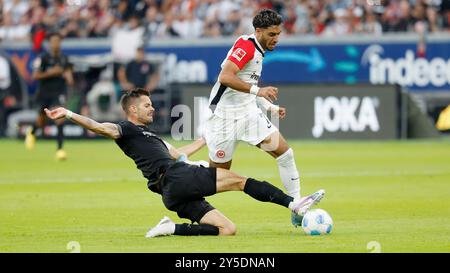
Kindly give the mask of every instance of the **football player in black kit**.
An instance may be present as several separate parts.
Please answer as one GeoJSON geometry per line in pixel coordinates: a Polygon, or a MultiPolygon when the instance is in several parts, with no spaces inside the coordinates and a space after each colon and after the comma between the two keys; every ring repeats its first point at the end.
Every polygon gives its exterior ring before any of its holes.
{"type": "Polygon", "coordinates": [[[237,232],[235,224],[206,201],[204,197],[227,191],[243,191],[255,199],[264,202],[269,202],[281,205],[300,215],[304,214],[311,206],[316,204],[323,198],[323,189],[301,199],[295,199],[287,195],[270,183],[242,176],[225,169],[198,166],[175,160],[181,155],[180,150],[185,152],[188,156],[203,146],[202,140],[177,149],[168,144],[149,130],[147,126],[153,122],[154,109],[148,92],[140,88],[127,91],[121,98],[121,104],[128,120],[117,123],[99,123],[87,117],[72,112],[62,107],[51,110],[45,109],[47,116],[54,120],[65,118],[79,125],[96,133],[113,139],[126,155],[132,159],[148,181],[148,188],[152,191],[161,195],[163,202],[167,209],[177,212],[179,217],[191,220],[193,224],[176,224],[166,216],[154,227],[147,232],[146,237],[153,237],[165,235],[233,235],[237,232]]]}
{"type": "MultiPolygon", "coordinates": [[[[39,80],[39,87],[36,96],[36,101],[39,112],[36,122],[32,127],[28,129],[26,134],[25,143],[27,149],[33,149],[36,141],[35,133],[38,128],[43,128],[45,121],[45,114],[43,109],[59,105],[64,105],[66,101],[67,91],[68,86],[72,86],[74,82],[73,76],[67,56],[62,53],[61,48],[62,36],[57,33],[51,33],[48,35],[49,45],[49,51],[42,54],[35,60],[34,64],[33,79],[39,80]]],[[[63,120],[56,121],[57,129],[57,145],[56,160],[65,160],[67,156],[63,148],[64,133],[63,132],[63,120]]]]}

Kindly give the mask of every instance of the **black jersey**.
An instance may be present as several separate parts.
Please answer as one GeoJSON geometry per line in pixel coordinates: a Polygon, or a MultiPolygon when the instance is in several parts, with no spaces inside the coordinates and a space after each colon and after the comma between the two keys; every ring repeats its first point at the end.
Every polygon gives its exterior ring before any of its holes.
{"type": "Polygon", "coordinates": [[[164,143],[163,140],[149,130],[147,126],[139,126],[127,121],[122,121],[117,124],[121,135],[121,137],[115,140],[116,143],[129,158],[133,159],[138,169],[142,171],[144,177],[148,179],[148,183],[149,187],[153,184],[157,183],[157,180],[162,170],[166,170],[168,166],[176,162],[171,156],[167,147],[164,143]]]}
{"type": "MultiPolygon", "coordinates": [[[[61,75],[59,76],[52,77],[45,79],[39,80],[39,89],[38,98],[47,98],[56,97],[61,94],[65,94],[67,88],[65,78],[61,75]]],[[[35,69],[44,72],[56,65],[58,65],[65,69],[69,68],[70,65],[67,56],[62,53],[55,55],[45,52],[39,58],[39,62],[36,63],[35,69]]]]}
{"type": "Polygon", "coordinates": [[[156,71],[155,67],[153,65],[146,61],[140,62],[133,60],[126,67],[126,76],[128,80],[136,86],[144,87],[147,84],[149,76],[155,73],[156,71]]]}

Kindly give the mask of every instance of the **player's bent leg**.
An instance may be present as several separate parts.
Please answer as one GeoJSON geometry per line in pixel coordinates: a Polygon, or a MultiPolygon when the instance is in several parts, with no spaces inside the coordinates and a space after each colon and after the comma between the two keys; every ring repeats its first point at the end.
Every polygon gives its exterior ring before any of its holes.
{"type": "Polygon", "coordinates": [[[235,173],[226,169],[217,168],[216,171],[216,191],[217,193],[229,191],[243,191],[246,183],[247,177],[242,176],[235,173]]]}
{"type": "Polygon", "coordinates": [[[198,225],[194,224],[177,224],[170,219],[169,217],[165,216],[163,218],[157,225],[149,230],[145,236],[145,237],[150,238],[162,236],[173,235],[188,236],[209,235],[213,235],[228,236],[236,234],[236,225],[224,215],[219,211],[217,209],[213,209],[205,214],[200,220],[198,225]]]}
{"type": "Polygon", "coordinates": [[[295,199],[286,194],[281,190],[273,185],[265,181],[259,181],[255,179],[251,178],[247,178],[230,171],[222,169],[217,169],[216,180],[217,178],[216,189],[217,192],[234,191],[243,191],[255,199],[262,202],[269,202],[281,205],[285,207],[291,208],[290,205],[295,199]]]}
{"type": "Polygon", "coordinates": [[[218,228],[219,230],[219,235],[224,236],[231,235],[235,235],[237,230],[235,224],[217,209],[215,209],[210,211],[203,216],[200,221],[200,224],[205,224],[214,226],[218,228]]]}
{"type": "MultiPolygon", "coordinates": [[[[300,199],[300,176],[296,164],[293,150],[290,148],[285,139],[279,131],[277,131],[268,136],[265,140],[258,145],[261,149],[269,147],[266,151],[275,158],[276,158],[279,171],[280,177],[286,190],[288,195],[294,198],[300,199]]],[[[291,213],[291,220],[292,224],[296,227],[301,225],[302,217],[295,213],[291,213]]]]}
{"type": "Polygon", "coordinates": [[[281,179],[286,190],[288,194],[294,198],[300,198],[300,176],[296,164],[293,150],[289,146],[284,138],[279,131],[274,132],[259,144],[257,146],[263,149],[268,147],[272,149],[264,150],[276,158],[278,166],[281,179]]]}
{"type": "Polygon", "coordinates": [[[262,141],[256,145],[258,147],[264,151],[265,151],[275,158],[279,157],[281,155],[286,152],[289,148],[287,142],[279,131],[278,130],[274,132],[273,132],[269,135],[262,141]]]}
{"type": "MultiPolygon", "coordinates": [[[[45,124],[46,119],[46,115],[44,111],[44,107],[43,106],[39,112],[38,117],[37,117],[35,125],[35,130],[37,126],[37,128],[42,128],[45,124]]],[[[35,133],[34,131],[33,133],[35,133]]]]}
{"type": "Polygon", "coordinates": [[[189,219],[192,223],[196,222],[200,224],[186,224],[188,223],[177,224],[171,220],[166,216],[154,227],[146,234],[146,237],[155,237],[168,235],[191,236],[202,236],[207,235],[211,236],[224,235],[230,235],[235,233],[235,229],[234,224],[223,216],[220,218],[214,216],[218,213],[210,213],[216,209],[212,206],[203,198],[201,199],[180,203],[170,207],[170,210],[176,211],[179,217],[189,219]]]}
{"type": "Polygon", "coordinates": [[[25,139],[25,143],[26,149],[31,150],[34,148],[36,140],[36,132],[37,128],[41,128],[43,127],[45,123],[46,117],[45,113],[42,108],[39,112],[37,118],[35,122],[31,127],[27,129],[25,139]]]}

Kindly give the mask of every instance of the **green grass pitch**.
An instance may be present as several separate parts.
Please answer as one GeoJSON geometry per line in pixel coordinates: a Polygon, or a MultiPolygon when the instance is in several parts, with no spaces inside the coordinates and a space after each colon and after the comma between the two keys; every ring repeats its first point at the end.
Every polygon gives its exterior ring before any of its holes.
{"type": "MultiPolygon", "coordinates": [[[[206,199],[236,223],[238,231],[235,237],[184,237],[176,236],[147,239],[144,234],[166,214],[178,223],[184,221],[163,207],[160,196],[146,189],[146,182],[134,165],[112,141],[67,141],[65,145],[69,158],[65,163],[54,161],[55,141],[38,141],[34,151],[26,151],[21,141],[0,140],[0,252],[70,252],[69,242],[78,242],[81,252],[242,252],[248,253],[281,252],[416,252],[450,252],[450,141],[329,142],[289,141],[294,150],[301,175],[302,194],[308,194],[320,188],[326,189],[326,195],[318,207],[328,210],[334,221],[334,228],[330,236],[305,236],[300,228],[296,229],[290,224],[290,212],[281,206],[259,202],[240,192],[226,192],[206,199]]],[[[241,174],[270,182],[282,188],[276,163],[269,155],[241,142],[236,152],[232,170],[241,174]]],[[[193,159],[207,159],[207,151],[204,147],[193,159]]],[[[183,144],[170,141],[178,147],[183,144]]]]}

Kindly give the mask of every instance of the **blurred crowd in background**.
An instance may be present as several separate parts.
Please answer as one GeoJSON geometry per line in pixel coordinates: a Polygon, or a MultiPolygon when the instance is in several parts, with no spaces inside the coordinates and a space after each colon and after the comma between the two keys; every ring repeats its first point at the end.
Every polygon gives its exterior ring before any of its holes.
{"type": "Polygon", "coordinates": [[[284,18],[283,26],[285,35],[297,35],[308,34],[337,36],[355,33],[363,33],[380,34],[388,32],[433,32],[450,30],[450,0],[127,0],[0,0],[0,40],[21,40],[38,42],[44,38],[44,33],[58,31],[66,38],[83,38],[112,37],[117,30],[128,28],[139,28],[149,37],[175,37],[184,38],[234,36],[252,32],[252,19],[256,12],[262,8],[270,8],[279,12],[284,18]]]}

